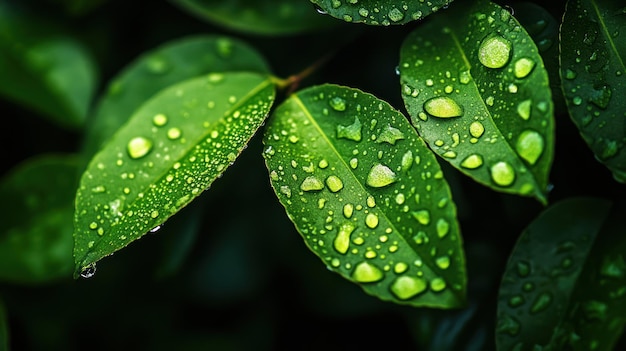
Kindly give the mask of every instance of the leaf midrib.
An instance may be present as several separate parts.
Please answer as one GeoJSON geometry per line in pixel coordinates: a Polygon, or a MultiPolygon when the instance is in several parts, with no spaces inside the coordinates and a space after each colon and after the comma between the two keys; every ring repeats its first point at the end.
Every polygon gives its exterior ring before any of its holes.
{"type": "MultiPolygon", "coordinates": [[[[370,192],[356,176],[337,149],[320,126],[316,121],[297,94],[295,94],[291,97],[296,102],[311,123],[330,147],[330,148],[341,161],[341,162],[345,168],[352,177],[355,182],[359,185],[361,190],[366,194],[371,194],[370,192]]],[[[429,267],[429,268],[433,273],[438,272],[434,263],[419,254],[413,247],[405,236],[402,231],[397,229],[393,222],[387,215],[386,211],[378,210],[382,213],[384,218],[392,229],[392,230],[396,231],[408,247],[410,247],[415,254],[423,259],[422,262],[429,267]]],[[[463,301],[463,299],[455,289],[450,289],[458,301],[463,301]]],[[[413,130],[411,126],[409,129],[413,130]]]]}
{"type": "Polygon", "coordinates": [[[589,0],[597,17],[603,33],[605,38],[606,38],[608,43],[610,43],[610,47],[613,52],[618,60],[619,63],[622,69],[622,71],[626,71],[626,66],[615,45],[615,42],[609,32],[605,21],[595,0],[589,0]]]}

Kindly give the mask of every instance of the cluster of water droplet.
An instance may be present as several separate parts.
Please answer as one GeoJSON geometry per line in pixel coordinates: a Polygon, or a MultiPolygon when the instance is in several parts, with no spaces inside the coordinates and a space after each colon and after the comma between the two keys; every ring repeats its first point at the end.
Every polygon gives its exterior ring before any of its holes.
{"type": "Polygon", "coordinates": [[[463,257],[459,247],[458,230],[448,188],[434,157],[427,153],[425,146],[415,135],[404,132],[411,128],[403,116],[381,101],[355,90],[327,85],[306,90],[290,98],[276,112],[265,138],[265,153],[273,186],[309,247],[323,259],[330,269],[365,285],[365,289],[388,289],[397,300],[408,300],[430,292],[439,293],[451,287],[456,290],[461,289],[460,266],[463,257]]]}
{"type": "Polygon", "coordinates": [[[443,26],[439,23],[433,23],[430,28],[418,28],[403,45],[400,69],[403,98],[416,128],[435,151],[451,163],[479,180],[503,189],[509,188],[524,194],[545,192],[547,180],[532,173],[534,168],[551,162],[552,146],[546,140],[550,140],[553,128],[552,108],[545,71],[536,69],[540,61],[536,48],[507,10],[498,8],[488,14],[476,13],[465,28],[443,26]],[[435,43],[426,34],[433,30],[440,32],[442,41],[435,43]],[[547,96],[537,95],[535,89],[544,89],[547,96]],[[431,67],[441,67],[437,71],[431,67]]]}

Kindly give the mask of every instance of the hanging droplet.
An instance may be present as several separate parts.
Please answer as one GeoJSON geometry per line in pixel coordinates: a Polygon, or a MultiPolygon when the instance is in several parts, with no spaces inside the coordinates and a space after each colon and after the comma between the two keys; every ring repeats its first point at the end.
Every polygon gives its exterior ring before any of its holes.
{"type": "Polygon", "coordinates": [[[94,276],[96,272],[96,264],[94,263],[91,264],[82,268],[80,275],[83,278],[90,278],[94,276]]]}
{"type": "Polygon", "coordinates": [[[127,151],[130,157],[134,159],[140,158],[146,155],[151,151],[153,144],[151,140],[144,137],[135,137],[128,142],[127,147],[127,151]]]}
{"type": "Polygon", "coordinates": [[[384,165],[380,164],[376,164],[371,168],[366,181],[367,185],[377,188],[384,187],[393,183],[397,180],[396,175],[390,168],[384,165]]]}
{"type": "Polygon", "coordinates": [[[391,285],[390,289],[393,294],[398,298],[402,300],[406,300],[411,298],[425,291],[427,287],[427,284],[425,280],[418,277],[406,276],[400,276],[402,277],[397,277],[391,285]]]}
{"type": "Polygon", "coordinates": [[[478,52],[479,61],[486,67],[495,69],[503,67],[509,62],[511,49],[511,45],[510,41],[500,36],[491,36],[484,39],[480,45],[478,52]]]}
{"type": "Polygon", "coordinates": [[[434,117],[443,118],[448,118],[459,117],[463,115],[463,108],[452,99],[444,96],[445,97],[438,97],[432,98],[426,101],[423,106],[425,111],[429,114],[434,117]]]}
{"type": "Polygon", "coordinates": [[[514,182],[515,178],[515,171],[511,165],[504,161],[500,161],[495,164],[491,167],[491,177],[495,184],[501,186],[509,186],[514,182]]]}
{"type": "Polygon", "coordinates": [[[516,151],[520,156],[522,158],[527,161],[530,165],[534,165],[542,154],[544,150],[544,140],[542,136],[537,132],[533,130],[524,130],[520,135],[517,140],[515,147],[516,151]]]}

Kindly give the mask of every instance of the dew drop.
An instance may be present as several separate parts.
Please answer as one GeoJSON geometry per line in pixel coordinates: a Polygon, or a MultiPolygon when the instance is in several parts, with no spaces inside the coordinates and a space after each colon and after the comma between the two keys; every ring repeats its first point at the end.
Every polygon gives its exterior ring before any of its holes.
{"type": "Polygon", "coordinates": [[[517,140],[515,147],[516,151],[520,156],[522,158],[527,161],[530,165],[534,165],[542,154],[544,149],[544,140],[542,136],[537,132],[533,130],[524,130],[520,135],[517,140]]]}
{"type": "Polygon", "coordinates": [[[402,262],[399,262],[394,265],[394,272],[397,274],[401,274],[407,271],[408,270],[408,266],[406,263],[402,262]]]}
{"type": "Polygon", "coordinates": [[[577,77],[577,73],[574,71],[570,69],[566,69],[565,74],[565,79],[572,80],[576,78],[577,77]]]}
{"type": "Polygon", "coordinates": [[[153,144],[151,140],[144,137],[135,137],[128,142],[127,147],[127,151],[130,157],[134,159],[138,159],[146,155],[151,151],[153,144]]]}
{"type": "Polygon", "coordinates": [[[520,117],[525,120],[529,120],[531,113],[531,108],[532,100],[531,102],[530,98],[519,103],[517,107],[517,112],[520,117]]]}
{"type": "Polygon", "coordinates": [[[531,73],[535,66],[535,62],[532,60],[528,58],[521,58],[515,62],[514,69],[514,73],[516,78],[521,79],[526,77],[531,73]]]}
{"type": "Polygon", "coordinates": [[[483,163],[483,159],[481,155],[476,154],[472,154],[468,156],[461,162],[461,167],[468,169],[475,169],[480,167],[483,163]]]}
{"type": "Polygon", "coordinates": [[[372,229],[373,229],[377,227],[379,223],[379,219],[378,216],[372,213],[368,213],[365,219],[366,226],[372,229]]]}
{"type": "Polygon", "coordinates": [[[543,311],[547,308],[548,308],[552,301],[552,297],[549,293],[545,293],[545,292],[538,295],[530,309],[531,314],[532,313],[537,313],[543,311]]]}
{"type": "Polygon", "coordinates": [[[343,207],[343,215],[348,219],[352,217],[354,210],[354,206],[351,204],[345,204],[343,207]]]}
{"type": "Polygon", "coordinates": [[[459,105],[452,99],[444,96],[445,97],[438,97],[432,98],[426,101],[423,106],[425,111],[429,114],[434,117],[443,118],[448,118],[459,117],[463,115],[463,108],[459,105]]]}
{"type": "Polygon", "coordinates": [[[469,130],[471,136],[475,138],[480,138],[483,134],[485,130],[485,129],[482,123],[477,121],[475,121],[470,124],[469,130]]]}
{"type": "Polygon", "coordinates": [[[500,36],[489,36],[483,40],[479,47],[478,54],[479,61],[486,67],[495,69],[503,67],[509,62],[511,49],[511,42],[500,36]]]}
{"type": "Polygon", "coordinates": [[[401,163],[401,169],[406,172],[406,171],[410,170],[410,169],[413,164],[413,160],[414,160],[412,152],[409,150],[402,156],[401,163]]]}
{"type": "Polygon", "coordinates": [[[346,102],[343,98],[339,97],[335,97],[329,100],[329,105],[336,111],[345,111],[346,109],[346,102]]]}
{"type": "Polygon", "coordinates": [[[170,69],[170,65],[168,63],[164,58],[157,56],[152,56],[154,57],[150,57],[147,61],[147,67],[150,72],[154,74],[161,74],[165,73],[170,69]]]}
{"type": "MultiPolygon", "coordinates": [[[[499,318],[497,329],[498,333],[505,333],[514,336],[518,335],[520,330],[520,324],[512,317],[508,315],[504,315],[506,316],[499,318]]],[[[522,350],[522,346],[518,348],[514,348],[516,349],[522,350]]]]}
{"type": "Polygon", "coordinates": [[[370,170],[366,181],[367,185],[372,187],[379,188],[387,186],[393,183],[397,180],[396,175],[390,168],[384,165],[380,164],[375,164],[370,170]]]}
{"type": "Polygon", "coordinates": [[[384,276],[383,271],[374,265],[368,262],[362,262],[356,265],[354,270],[352,274],[352,278],[356,281],[362,283],[370,283],[380,281],[384,276]]]}
{"type": "Polygon", "coordinates": [[[427,284],[425,280],[418,277],[406,276],[400,276],[402,277],[397,277],[391,285],[390,289],[393,294],[398,298],[402,300],[406,300],[411,298],[425,291],[427,287],[427,284]]]}
{"type": "Polygon", "coordinates": [[[435,261],[437,266],[441,269],[447,269],[450,265],[450,258],[447,256],[440,256],[442,257],[438,257],[435,261]]]}
{"type": "Polygon", "coordinates": [[[388,14],[389,19],[394,22],[398,22],[404,19],[404,15],[401,11],[396,8],[394,8],[390,10],[388,14]]]}
{"type": "Polygon", "coordinates": [[[323,182],[314,176],[310,176],[306,178],[305,178],[301,184],[300,187],[301,190],[309,192],[310,191],[317,191],[321,190],[325,187],[324,186],[323,182]]]}
{"type": "Polygon", "coordinates": [[[446,282],[441,278],[433,278],[435,279],[431,280],[430,285],[431,290],[436,291],[434,292],[439,292],[445,289],[446,287],[446,282]]]}
{"type": "Polygon", "coordinates": [[[449,233],[450,225],[448,221],[442,218],[441,218],[437,221],[436,226],[436,228],[437,234],[439,238],[443,238],[444,237],[449,233]]]}
{"type": "Polygon", "coordinates": [[[346,254],[349,248],[350,236],[356,227],[350,222],[348,222],[341,225],[339,229],[338,233],[333,242],[333,246],[336,251],[342,254],[346,254]]]}
{"type": "Polygon", "coordinates": [[[362,138],[361,128],[362,126],[360,121],[356,116],[353,124],[346,126],[338,125],[336,130],[337,134],[337,138],[342,138],[351,140],[359,142],[362,138]]]}
{"type": "Polygon", "coordinates": [[[392,125],[387,125],[378,137],[376,141],[378,143],[386,142],[394,146],[396,142],[405,138],[404,134],[398,129],[391,126],[392,125]]]}
{"type": "Polygon", "coordinates": [[[80,275],[81,277],[86,279],[94,276],[96,272],[96,264],[94,263],[91,264],[82,268],[80,275]]]}
{"type": "Polygon", "coordinates": [[[153,124],[158,127],[164,126],[167,123],[168,119],[165,114],[156,114],[153,118],[153,124]]]}
{"type": "Polygon", "coordinates": [[[170,128],[167,132],[167,137],[171,140],[175,140],[181,137],[182,133],[182,132],[179,128],[173,127],[174,128],[170,128]]]}
{"type": "Polygon", "coordinates": [[[495,184],[501,186],[509,186],[514,182],[515,178],[515,171],[511,165],[504,161],[500,161],[495,164],[491,167],[491,177],[495,184]]]}
{"type": "Polygon", "coordinates": [[[424,225],[428,225],[430,222],[430,212],[427,210],[418,210],[420,211],[416,211],[410,212],[413,216],[420,224],[424,225]]]}
{"type": "Polygon", "coordinates": [[[331,192],[335,193],[336,192],[340,191],[343,187],[343,183],[340,178],[334,175],[330,175],[326,180],[326,184],[331,192]]]}

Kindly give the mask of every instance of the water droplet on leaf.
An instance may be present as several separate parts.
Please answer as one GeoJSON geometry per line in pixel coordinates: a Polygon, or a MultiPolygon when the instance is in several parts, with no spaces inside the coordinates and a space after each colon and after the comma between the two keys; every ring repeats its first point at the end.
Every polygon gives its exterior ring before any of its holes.
{"type": "Polygon", "coordinates": [[[417,277],[405,276],[400,276],[402,277],[397,277],[391,285],[390,289],[394,295],[398,298],[402,300],[406,300],[411,298],[425,291],[427,286],[426,280],[417,277]]]}
{"type": "Polygon", "coordinates": [[[534,165],[537,161],[543,152],[544,148],[544,140],[542,136],[537,132],[532,130],[524,130],[520,135],[517,140],[515,148],[520,157],[527,161],[530,165],[534,165]]]}
{"type": "Polygon", "coordinates": [[[396,181],[396,174],[388,167],[384,165],[380,164],[376,164],[371,168],[366,181],[367,185],[377,188],[384,187],[393,183],[396,181]]]}
{"type": "Polygon", "coordinates": [[[510,59],[511,45],[510,41],[500,36],[489,36],[483,40],[479,47],[478,54],[479,61],[486,67],[495,69],[500,68],[506,65],[510,59]]]}
{"type": "Polygon", "coordinates": [[[361,129],[362,126],[360,121],[356,116],[353,124],[347,126],[337,125],[337,138],[343,138],[359,142],[362,138],[361,129]]]}
{"type": "Polygon", "coordinates": [[[500,161],[495,164],[491,167],[491,177],[495,184],[502,186],[509,186],[514,182],[515,178],[515,171],[511,165],[504,161],[500,161]]]}
{"type": "Polygon", "coordinates": [[[434,117],[443,118],[448,118],[459,117],[463,115],[463,108],[459,105],[452,99],[448,97],[436,97],[428,100],[424,103],[424,110],[429,114],[434,117]]]}
{"type": "Polygon", "coordinates": [[[305,178],[301,184],[300,189],[304,191],[317,191],[321,190],[325,187],[324,186],[323,182],[314,176],[310,176],[306,178],[305,178]]]}
{"type": "Polygon", "coordinates": [[[369,283],[376,282],[380,280],[384,277],[383,271],[374,265],[368,262],[360,262],[355,268],[352,274],[352,278],[356,281],[362,283],[369,283]]]}
{"type": "Polygon", "coordinates": [[[136,159],[140,158],[148,154],[152,148],[153,144],[151,140],[144,137],[136,137],[131,139],[127,145],[127,149],[128,153],[131,158],[136,159]]]}
{"type": "Polygon", "coordinates": [[[344,254],[349,250],[350,236],[356,227],[353,224],[348,222],[341,225],[338,232],[337,236],[333,242],[333,246],[338,253],[344,254]]]}

